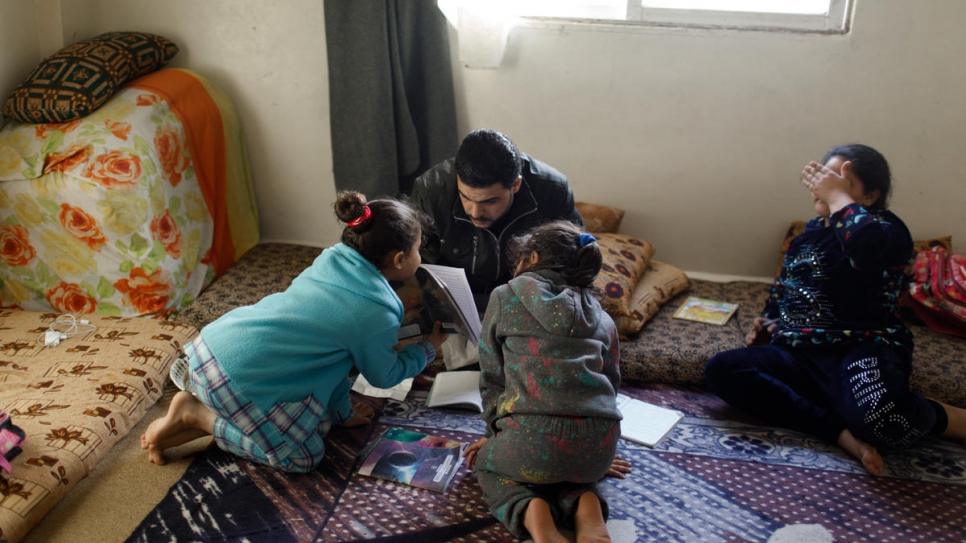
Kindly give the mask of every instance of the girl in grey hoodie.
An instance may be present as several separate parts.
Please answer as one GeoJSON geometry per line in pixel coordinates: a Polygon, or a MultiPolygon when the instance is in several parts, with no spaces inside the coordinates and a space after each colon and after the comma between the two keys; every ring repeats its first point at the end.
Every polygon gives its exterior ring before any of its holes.
{"type": "Polygon", "coordinates": [[[566,541],[557,527],[574,528],[578,541],[610,541],[606,528],[607,504],[596,492],[596,483],[611,471],[620,432],[621,416],[614,401],[620,384],[618,334],[613,320],[602,309],[591,287],[601,267],[602,255],[595,239],[571,223],[563,221],[541,225],[517,240],[513,251],[516,263],[515,278],[493,291],[487,307],[480,342],[481,386],[487,435],[466,449],[467,465],[475,471],[489,509],[515,536],[542,541],[566,541]]]}

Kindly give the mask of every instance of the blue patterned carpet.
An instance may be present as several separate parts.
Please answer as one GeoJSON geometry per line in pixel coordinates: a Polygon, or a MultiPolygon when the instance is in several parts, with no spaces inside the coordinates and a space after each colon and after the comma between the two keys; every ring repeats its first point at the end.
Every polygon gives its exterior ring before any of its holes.
{"type": "MultiPolygon", "coordinates": [[[[654,450],[622,440],[619,453],[633,463],[633,474],[624,480],[608,479],[600,486],[611,507],[609,525],[614,541],[823,543],[828,542],[966,542],[966,449],[956,443],[932,440],[913,449],[885,454],[886,474],[874,478],[837,448],[793,432],[767,427],[744,419],[709,393],[656,386],[646,388],[624,387],[624,394],[686,412],[680,423],[654,450]]],[[[326,461],[314,473],[302,475],[285,474],[240,460],[213,448],[199,456],[158,507],[142,523],[128,541],[301,541],[467,541],[496,542],[516,540],[487,513],[473,475],[463,468],[443,495],[356,475],[358,453],[372,436],[391,426],[408,427],[472,443],[484,429],[477,415],[423,408],[425,392],[415,389],[406,401],[370,400],[383,411],[378,423],[362,429],[335,429],[330,436],[326,461]]]]}

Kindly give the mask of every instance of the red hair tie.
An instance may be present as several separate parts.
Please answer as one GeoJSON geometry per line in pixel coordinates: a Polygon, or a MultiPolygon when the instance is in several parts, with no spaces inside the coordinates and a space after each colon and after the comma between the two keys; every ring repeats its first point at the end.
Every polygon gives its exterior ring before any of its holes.
{"type": "Polygon", "coordinates": [[[355,227],[361,225],[371,217],[371,209],[367,204],[364,208],[364,212],[361,216],[347,223],[348,227],[355,227]]]}

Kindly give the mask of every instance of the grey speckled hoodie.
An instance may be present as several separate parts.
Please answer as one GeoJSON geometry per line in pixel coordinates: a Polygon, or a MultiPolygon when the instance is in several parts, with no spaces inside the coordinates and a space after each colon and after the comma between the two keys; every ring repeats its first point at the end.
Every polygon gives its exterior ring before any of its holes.
{"type": "Polygon", "coordinates": [[[620,382],[619,365],[619,342],[616,326],[589,289],[574,288],[567,285],[559,273],[547,270],[523,273],[492,292],[484,319],[480,342],[481,385],[488,436],[492,436],[494,421],[504,416],[525,414],[576,417],[596,417],[621,420],[615,401],[620,382]]]}

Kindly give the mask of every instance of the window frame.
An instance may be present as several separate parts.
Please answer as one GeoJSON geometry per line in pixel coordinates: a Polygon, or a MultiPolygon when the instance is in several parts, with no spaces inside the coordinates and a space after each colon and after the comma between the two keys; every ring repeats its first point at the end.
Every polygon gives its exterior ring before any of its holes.
{"type": "Polygon", "coordinates": [[[847,34],[850,30],[854,0],[830,0],[828,14],[771,13],[659,8],[643,8],[640,0],[627,0],[625,19],[599,17],[595,16],[595,7],[587,7],[586,16],[574,17],[531,15],[520,15],[519,20],[526,23],[613,25],[627,27],[670,27],[804,33],[815,34],[847,34]]]}
{"type": "Polygon", "coordinates": [[[823,33],[845,33],[849,30],[851,18],[851,0],[830,0],[828,14],[799,14],[697,10],[641,7],[641,0],[628,0],[626,21],[648,24],[762,30],[792,30],[823,33]]]}

